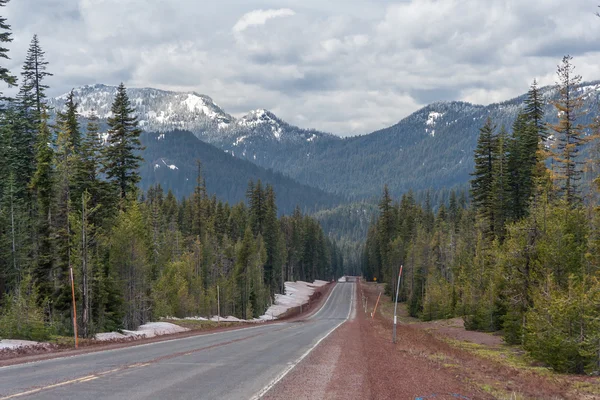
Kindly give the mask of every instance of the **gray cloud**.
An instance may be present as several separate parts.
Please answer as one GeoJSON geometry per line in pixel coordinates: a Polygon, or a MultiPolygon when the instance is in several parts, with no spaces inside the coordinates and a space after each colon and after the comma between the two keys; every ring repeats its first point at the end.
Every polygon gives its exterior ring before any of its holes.
{"type": "Polygon", "coordinates": [[[344,135],[366,133],[392,124],[424,105],[439,100],[460,100],[482,103],[501,101],[524,92],[535,77],[545,84],[554,83],[556,65],[565,53],[573,54],[578,71],[588,80],[598,79],[600,19],[594,16],[595,3],[588,0],[570,0],[568,6],[557,0],[408,0],[402,1],[380,0],[230,0],[219,2],[182,0],[13,0],[2,10],[13,28],[14,36],[9,67],[17,74],[32,35],[38,33],[54,76],[48,79],[52,95],[62,94],[73,87],[88,83],[116,84],[123,81],[130,86],[196,91],[209,95],[228,112],[238,116],[254,108],[268,108],[290,123],[344,135]]]}

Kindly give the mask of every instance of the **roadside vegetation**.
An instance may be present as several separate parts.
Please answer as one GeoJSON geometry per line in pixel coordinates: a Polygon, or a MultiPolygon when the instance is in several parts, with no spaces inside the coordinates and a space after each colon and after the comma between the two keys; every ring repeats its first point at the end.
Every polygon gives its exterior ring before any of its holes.
{"type": "Polygon", "coordinates": [[[363,256],[363,272],[368,279],[387,283],[386,294],[394,296],[400,266],[405,265],[398,297],[407,304],[408,313],[425,321],[461,316],[467,329],[502,333],[505,343],[520,345],[535,359],[559,372],[597,374],[600,370],[600,209],[598,205],[598,176],[597,135],[600,129],[599,120],[590,126],[578,123],[585,112],[598,114],[598,110],[584,110],[581,105],[584,93],[575,89],[582,79],[575,72],[571,57],[566,56],[558,68],[558,88],[560,95],[554,106],[559,118],[558,124],[549,125],[545,123],[544,102],[534,82],[525,105],[510,132],[504,127],[498,127],[489,118],[482,128],[475,154],[475,168],[471,185],[471,202],[465,194],[451,194],[449,201],[438,206],[435,212],[430,201],[420,206],[409,192],[396,204],[385,187],[379,206],[380,218],[371,226],[363,256]]]}

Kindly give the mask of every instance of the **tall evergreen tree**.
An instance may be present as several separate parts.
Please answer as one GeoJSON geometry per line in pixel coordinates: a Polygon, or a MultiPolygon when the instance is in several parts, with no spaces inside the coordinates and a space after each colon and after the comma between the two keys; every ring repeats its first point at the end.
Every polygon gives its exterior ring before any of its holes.
{"type": "Polygon", "coordinates": [[[578,160],[579,151],[586,140],[583,125],[577,122],[583,114],[583,94],[577,91],[577,87],[583,79],[574,72],[575,68],[572,63],[572,57],[567,55],[563,59],[557,70],[559,91],[559,99],[553,103],[559,115],[559,122],[551,126],[556,142],[553,157],[558,165],[558,170],[554,172],[554,178],[558,184],[559,190],[567,202],[572,205],[580,203],[579,183],[582,172],[582,161],[578,160]]]}
{"type": "Polygon", "coordinates": [[[520,112],[513,125],[512,138],[507,138],[505,145],[509,152],[508,163],[508,175],[511,188],[511,202],[512,209],[511,216],[513,220],[517,220],[527,215],[530,201],[533,191],[535,183],[534,175],[538,158],[538,137],[534,126],[528,116],[525,112],[520,112]]]}
{"type": "Polygon", "coordinates": [[[108,120],[109,130],[108,142],[104,149],[104,165],[103,172],[105,172],[108,179],[112,181],[119,189],[121,198],[124,199],[129,194],[136,191],[136,184],[141,180],[138,169],[143,159],[138,153],[143,150],[139,137],[142,131],[138,128],[138,121],[130,102],[124,84],[121,82],[111,109],[113,115],[108,120]]]}
{"type": "Polygon", "coordinates": [[[265,208],[264,229],[262,234],[264,241],[267,257],[264,269],[264,277],[266,286],[271,290],[276,290],[278,286],[276,278],[279,272],[281,256],[278,252],[279,248],[278,244],[279,234],[279,224],[277,218],[277,210],[275,193],[271,185],[267,185],[265,192],[265,208]]]}
{"type": "Polygon", "coordinates": [[[495,232],[494,225],[493,201],[492,192],[494,179],[493,175],[494,169],[494,160],[497,147],[496,142],[496,137],[494,132],[496,128],[491,119],[489,117],[485,124],[480,130],[480,135],[478,139],[478,143],[474,153],[475,161],[475,169],[471,176],[475,177],[471,180],[471,192],[474,206],[481,216],[486,222],[489,233],[495,232]]]}
{"type": "Polygon", "coordinates": [[[197,174],[196,186],[194,191],[193,202],[194,211],[193,216],[193,224],[194,233],[201,239],[203,238],[206,222],[206,210],[207,194],[205,180],[202,171],[202,163],[198,159],[197,164],[198,171],[197,174]]]}
{"type": "Polygon", "coordinates": [[[48,126],[48,117],[44,110],[37,139],[36,154],[36,170],[31,183],[31,187],[34,192],[37,203],[37,218],[36,223],[37,245],[36,264],[34,276],[39,287],[40,299],[50,299],[53,293],[53,276],[54,254],[52,233],[55,177],[54,164],[54,155],[52,135],[48,126]]]}
{"type": "Polygon", "coordinates": [[[61,288],[58,300],[55,305],[65,310],[69,309],[71,295],[67,277],[73,264],[73,248],[77,241],[74,237],[70,219],[74,211],[80,209],[79,205],[82,200],[84,182],[77,182],[77,167],[81,162],[80,156],[81,134],[78,118],[77,105],[74,100],[74,95],[72,91],[67,97],[66,108],[65,112],[58,113],[57,117],[56,162],[56,215],[54,219],[56,236],[55,245],[57,258],[56,267],[57,275],[62,285],[57,285],[61,288]]]}
{"type": "Polygon", "coordinates": [[[492,191],[491,195],[493,200],[493,208],[495,236],[502,240],[505,234],[505,226],[511,212],[511,206],[510,197],[511,197],[508,172],[508,154],[507,150],[508,134],[503,126],[497,137],[496,144],[496,148],[493,167],[493,176],[492,191]]]}
{"type": "Polygon", "coordinates": [[[22,85],[19,96],[24,107],[31,111],[32,108],[34,112],[34,122],[39,122],[42,112],[42,107],[45,103],[46,97],[46,89],[50,88],[43,83],[46,77],[54,75],[46,71],[48,63],[45,59],[45,54],[40,45],[37,35],[34,35],[27,53],[24,65],[22,71],[22,85]]]}
{"type": "MultiPolygon", "coordinates": [[[[3,47],[4,43],[8,43],[12,42],[12,34],[10,31],[10,26],[7,22],[7,18],[0,16],[0,58],[7,60],[11,58],[8,55],[9,49],[3,47]]],[[[0,81],[4,82],[10,86],[16,85],[16,77],[5,67],[0,66],[0,81]]],[[[5,7],[10,0],[0,0],[0,7],[5,7]]],[[[5,99],[2,92],[0,90],[0,101],[5,99]]]]}
{"type": "Polygon", "coordinates": [[[548,136],[548,129],[545,120],[545,107],[544,100],[541,94],[536,80],[534,80],[528,92],[525,102],[525,107],[524,112],[532,126],[540,143],[546,140],[548,136]]]}
{"type": "Polygon", "coordinates": [[[16,151],[24,168],[18,176],[28,183],[32,176],[35,170],[35,157],[36,135],[42,121],[42,113],[46,98],[45,92],[48,87],[44,82],[47,77],[53,75],[47,71],[48,62],[45,59],[45,54],[40,45],[37,35],[34,35],[27,53],[25,61],[21,73],[22,77],[20,89],[17,98],[17,105],[19,113],[18,119],[18,123],[16,127],[18,138],[17,143],[19,147],[16,151]]]}

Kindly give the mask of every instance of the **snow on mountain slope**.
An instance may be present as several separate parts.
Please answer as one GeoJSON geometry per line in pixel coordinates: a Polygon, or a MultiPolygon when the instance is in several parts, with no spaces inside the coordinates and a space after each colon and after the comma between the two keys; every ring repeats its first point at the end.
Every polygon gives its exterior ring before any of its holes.
{"type": "MultiPolygon", "coordinates": [[[[249,158],[253,158],[267,142],[271,145],[284,145],[293,143],[312,142],[321,138],[338,139],[332,135],[311,130],[305,130],[291,126],[278,118],[269,111],[262,109],[252,111],[238,120],[225,112],[210,97],[193,92],[174,92],[148,88],[128,88],[127,92],[142,129],[149,132],[164,132],[176,130],[188,130],[204,141],[230,151],[236,148],[238,154],[245,154],[249,158]]],[[[89,117],[93,110],[102,121],[112,116],[111,107],[118,87],[96,84],[74,89],[75,99],[82,117],[89,117]]],[[[68,93],[53,99],[49,100],[49,105],[53,110],[64,111],[68,93]]]]}
{"type": "MultiPolygon", "coordinates": [[[[157,131],[162,132],[177,129],[185,129],[195,133],[208,130],[217,131],[225,130],[234,122],[234,118],[222,110],[210,97],[192,92],[184,93],[166,91],[148,88],[131,88],[127,90],[132,105],[139,119],[141,128],[148,131],[157,131]]],[[[102,121],[112,116],[111,106],[117,91],[117,87],[98,84],[84,86],[74,90],[75,100],[79,106],[79,112],[85,117],[89,117],[93,110],[102,121]]],[[[64,110],[67,94],[49,100],[49,106],[60,111],[64,110]]]]}

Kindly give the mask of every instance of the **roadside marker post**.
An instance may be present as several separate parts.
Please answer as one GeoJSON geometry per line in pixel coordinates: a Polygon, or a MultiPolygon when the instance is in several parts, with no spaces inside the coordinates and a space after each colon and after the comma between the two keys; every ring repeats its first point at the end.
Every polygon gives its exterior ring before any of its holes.
{"type": "Polygon", "coordinates": [[[380,293],[377,300],[373,313],[371,315],[372,319],[374,319],[374,316],[376,312],[378,305],[381,295],[381,291],[380,293]]]}
{"type": "Polygon", "coordinates": [[[218,284],[217,286],[217,301],[218,305],[217,320],[218,325],[220,325],[220,289],[218,284]]]}
{"type": "Polygon", "coordinates": [[[75,346],[76,350],[78,347],[78,338],[77,323],[76,304],[74,287],[74,283],[73,270],[71,266],[70,268],[70,277],[72,293],[73,316],[73,326],[74,330],[75,346]]]}
{"type": "Polygon", "coordinates": [[[399,271],[395,301],[394,313],[393,328],[393,343],[396,343],[396,337],[397,317],[397,309],[398,297],[400,282],[402,274],[403,267],[402,264],[399,271]]]}

